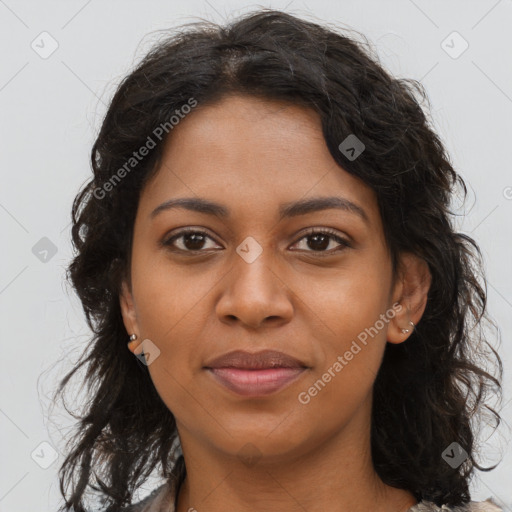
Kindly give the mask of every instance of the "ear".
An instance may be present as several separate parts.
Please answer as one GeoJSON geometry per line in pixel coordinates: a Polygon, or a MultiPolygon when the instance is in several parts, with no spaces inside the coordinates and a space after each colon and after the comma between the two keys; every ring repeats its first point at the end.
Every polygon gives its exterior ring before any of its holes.
{"type": "Polygon", "coordinates": [[[404,342],[412,333],[414,329],[410,322],[412,321],[415,326],[419,323],[426,307],[428,293],[431,283],[431,274],[427,262],[421,258],[411,253],[402,253],[400,257],[398,274],[392,295],[392,304],[399,302],[402,307],[395,308],[395,315],[389,322],[387,334],[387,341],[396,344],[404,342]],[[401,329],[407,329],[410,331],[405,333],[401,329]]]}
{"type": "Polygon", "coordinates": [[[137,321],[136,310],[130,286],[129,285],[126,280],[123,280],[121,286],[121,292],[119,297],[121,310],[122,315],[124,324],[128,335],[135,334],[139,335],[139,330],[137,321]]]}

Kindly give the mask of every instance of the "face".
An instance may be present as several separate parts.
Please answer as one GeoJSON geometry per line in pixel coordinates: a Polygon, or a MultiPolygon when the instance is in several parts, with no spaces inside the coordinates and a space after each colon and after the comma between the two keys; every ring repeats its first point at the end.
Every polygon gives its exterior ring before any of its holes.
{"type": "Polygon", "coordinates": [[[408,325],[404,307],[392,308],[403,292],[402,282],[395,281],[374,191],[336,164],[326,147],[317,113],[302,107],[244,96],[229,96],[212,105],[198,107],[174,128],[167,142],[160,169],[141,193],[134,229],[130,286],[125,286],[120,300],[127,333],[137,332],[139,340],[149,339],[160,352],[147,366],[156,389],[176,419],[180,436],[235,456],[249,440],[264,456],[273,457],[304,453],[356,421],[369,427],[372,387],[381,362],[386,342],[400,343],[407,338],[399,328],[408,325]],[[213,359],[238,349],[253,354],[267,349],[278,351],[300,362],[299,368],[233,369],[206,369],[213,359]],[[219,209],[170,206],[167,202],[185,198],[219,204],[219,209]],[[320,207],[327,198],[335,198],[327,207],[320,207]]]}

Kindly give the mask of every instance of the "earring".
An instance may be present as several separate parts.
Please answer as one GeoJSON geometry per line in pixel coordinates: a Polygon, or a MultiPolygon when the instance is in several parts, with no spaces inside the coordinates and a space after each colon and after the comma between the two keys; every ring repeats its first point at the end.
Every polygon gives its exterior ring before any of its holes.
{"type": "MultiPolygon", "coordinates": [[[[405,328],[401,329],[401,332],[404,334],[408,334],[410,331],[410,329],[403,329],[405,328]]],[[[411,321],[409,323],[411,324],[413,329],[415,328],[415,324],[411,321]]]]}
{"type": "Polygon", "coordinates": [[[131,334],[129,338],[130,340],[127,344],[128,349],[132,352],[134,352],[135,341],[138,337],[135,333],[133,334],[131,334]]]}

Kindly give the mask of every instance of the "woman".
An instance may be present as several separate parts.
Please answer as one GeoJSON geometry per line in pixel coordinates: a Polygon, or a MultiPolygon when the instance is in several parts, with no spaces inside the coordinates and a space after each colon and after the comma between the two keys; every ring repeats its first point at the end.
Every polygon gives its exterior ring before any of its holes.
{"type": "Polygon", "coordinates": [[[59,393],[79,367],[86,365],[91,398],[70,452],[61,469],[61,489],[69,511],[84,512],[87,486],[99,492],[106,510],[178,512],[340,510],[386,512],[454,510],[501,510],[491,502],[470,501],[469,482],[477,463],[472,423],[487,407],[499,423],[500,416],[483,401],[487,390],[501,391],[501,359],[478,328],[485,321],[486,293],[479,281],[481,262],[476,241],[453,230],[448,202],[458,186],[466,193],[464,181],[454,170],[442,144],[428,124],[411,86],[425,94],[417,82],[392,78],[353,38],[278,11],[264,10],[247,15],[226,27],[198,23],[159,43],[118,87],[91,153],[94,176],[74,201],[72,234],[77,253],[68,270],[95,335],[88,354],[61,382],[59,393]],[[130,506],[135,491],[155,470],[165,482],[140,504],[130,506]],[[487,346],[497,362],[497,377],[485,371],[482,353],[487,346]]]}

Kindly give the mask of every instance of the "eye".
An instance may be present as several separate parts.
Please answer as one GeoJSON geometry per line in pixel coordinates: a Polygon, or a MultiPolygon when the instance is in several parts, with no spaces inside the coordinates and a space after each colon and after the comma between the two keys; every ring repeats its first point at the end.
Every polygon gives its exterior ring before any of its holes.
{"type": "MultiPolygon", "coordinates": [[[[309,251],[305,248],[306,252],[325,253],[326,256],[339,252],[352,245],[335,231],[327,229],[320,229],[310,228],[294,245],[304,240],[311,240],[304,245],[314,250],[309,251]],[[340,247],[330,250],[326,250],[334,240],[340,247]]],[[[163,240],[162,245],[175,252],[185,252],[194,253],[207,252],[206,249],[213,249],[207,246],[207,239],[215,242],[206,231],[192,228],[186,228],[163,240]]]]}
{"type": "Polygon", "coordinates": [[[162,245],[170,248],[170,250],[177,252],[207,252],[201,250],[205,248],[206,239],[213,240],[208,234],[207,232],[192,228],[187,228],[180,231],[169,238],[162,241],[162,245]],[[177,247],[175,243],[176,241],[180,241],[181,247],[177,247]]]}
{"type": "Polygon", "coordinates": [[[348,241],[341,237],[337,232],[327,229],[319,229],[311,228],[296,244],[303,240],[311,240],[304,245],[313,249],[313,251],[305,251],[308,252],[327,252],[326,256],[331,255],[352,246],[348,241]],[[334,240],[342,247],[336,249],[326,250],[334,240]]]}

